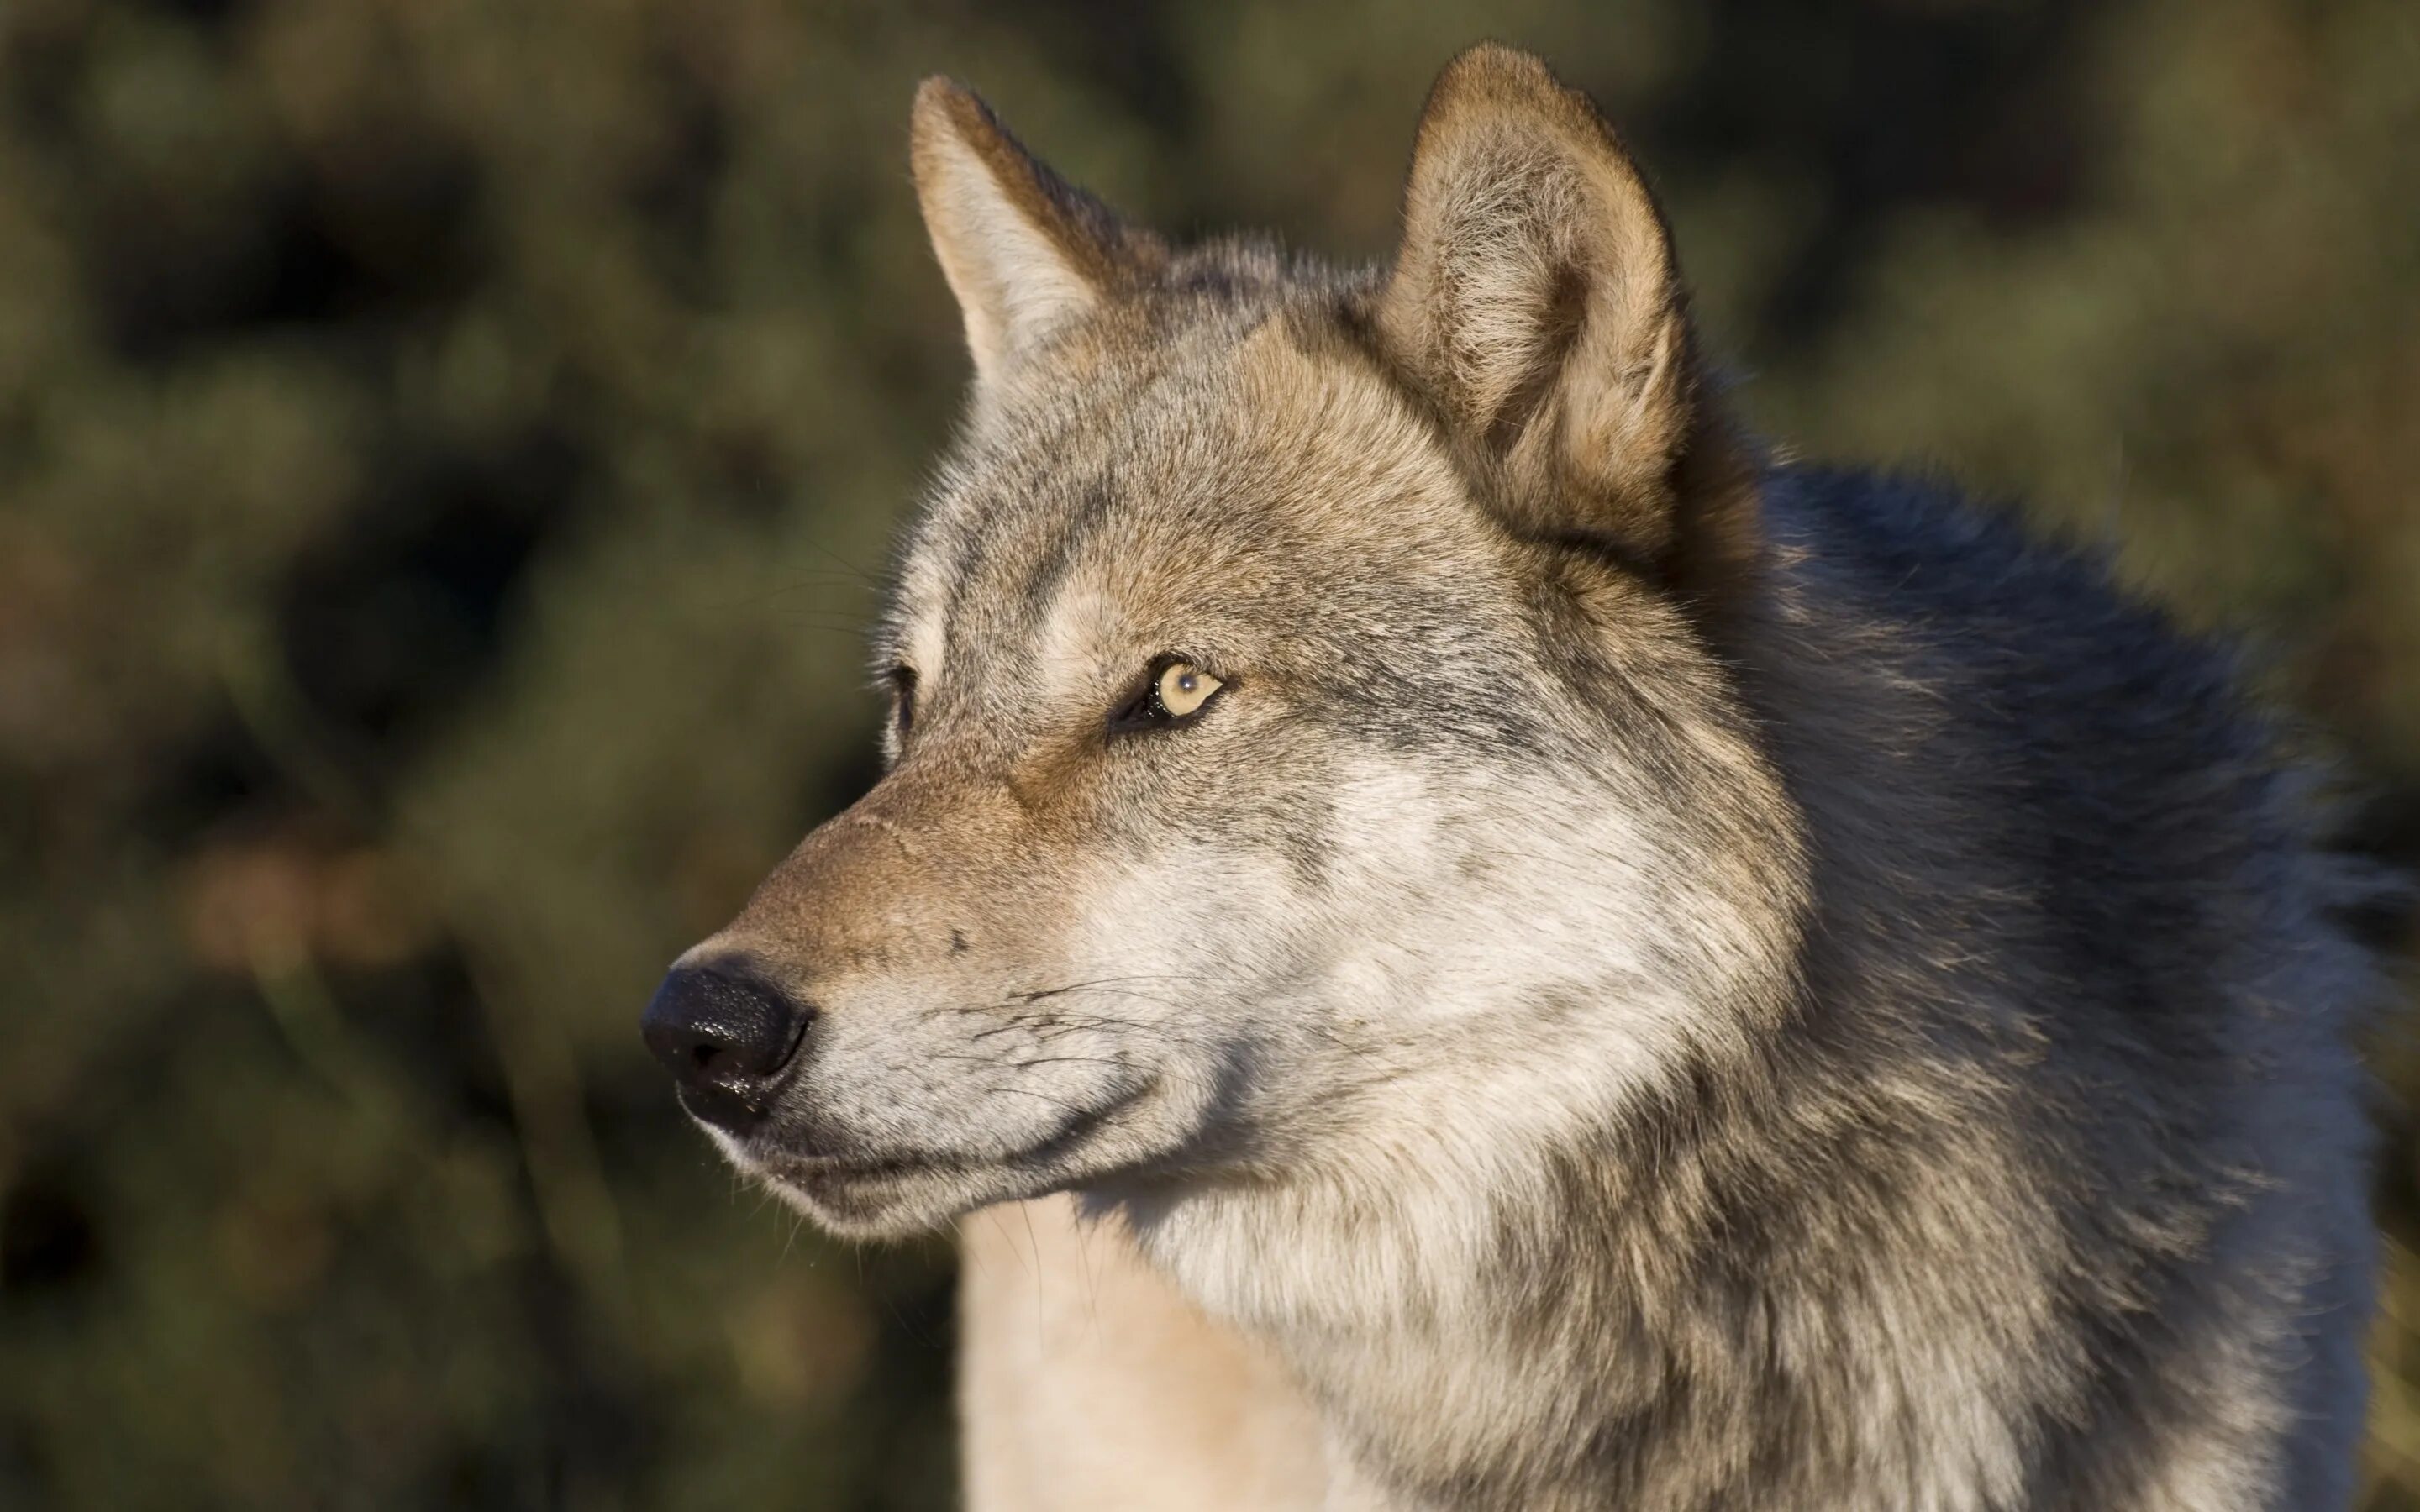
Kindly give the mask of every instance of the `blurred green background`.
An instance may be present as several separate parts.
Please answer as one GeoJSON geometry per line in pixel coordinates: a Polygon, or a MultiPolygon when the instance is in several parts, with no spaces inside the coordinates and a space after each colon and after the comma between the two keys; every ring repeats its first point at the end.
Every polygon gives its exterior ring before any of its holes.
{"type": "MultiPolygon", "coordinates": [[[[1487,34],[1541,49],[1625,125],[1668,199],[1709,324],[1756,421],[1808,455],[1907,458],[2034,503],[2048,529],[2117,543],[2125,572],[2195,622],[2250,635],[2270,682],[2346,764],[2351,846],[2420,863],[2420,14],[2410,0],[1799,4],[1782,0],[878,5],[811,0],[8,0],[0,7],[0,1507],[944,1507],[952,1498],[947,1253],[833,1247],[732,1182],[641,1053],[634,1017],[669,957],[720,923],[796,836],[869,782],[874,717],[859,644],[894,533],[959,402],[958,324],[917,226],[903,149],[909,90],[934,69],[971,82],[1070,176],[1177,234],[1251,223],[1347,259],[1384,256],[1418,103],[1446,56],[1487,34]]],[[[2420,1279],[2412,1056],[2381,1040],[2392,1288],[2379,1331],[2371,1506],[2420,1508],[2420,1279]]]]}

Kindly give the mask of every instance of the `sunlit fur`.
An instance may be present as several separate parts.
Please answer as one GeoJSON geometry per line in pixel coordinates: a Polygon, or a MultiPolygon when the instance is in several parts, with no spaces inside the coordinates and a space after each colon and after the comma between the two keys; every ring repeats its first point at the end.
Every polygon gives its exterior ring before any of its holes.
{"type": "Polygon", "coordinates": [[[1032,161],[970,95],[928,85],[915,116],[918,186],[978,364],[971,413],[906,548],[876,665],[915,674],[884,780],[810,838],[696,960],[743,957],[817,1012],[768,1123],[725,1149],[838,1233],[901,1236],[1014,1199],[1075,1195],[970,1220],[975,1263],[1047,1267],[1094,1244],[1110,1282],[1090,1344],[986,1269],[969,1280],[970,1485],[977,1507],[1218,1505],[1210,1479],[1262,1472],[1309,1507],[2319,1509],[2348,1499],[2368,1279],[2360,1081],[2344,1036],[2370,979],[2329,915],[2346,888],[2220,658],[2116,595],[2098,570],[1931,486],[1774,465],[1735,432],[1704,369],[1662,219],[1610,130],[1530,58],[1482,48],[1448,69],[1421,122],[1402,250],[1388,270],[1337,271],[1249,240],[1179,251],[1123,226],[1032,161]],[[1183,724],[1113,731],[1112,717],[1172,656],[1220,680],[1218,696],[1183,724]],[[1037,1448],[1109,1431],[1138,1450],[1037,1448]]]}

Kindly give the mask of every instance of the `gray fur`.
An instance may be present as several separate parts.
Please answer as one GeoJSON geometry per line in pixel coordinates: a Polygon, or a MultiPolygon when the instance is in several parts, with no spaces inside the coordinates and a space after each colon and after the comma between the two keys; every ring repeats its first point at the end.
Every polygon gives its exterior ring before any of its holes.
{"type": "Polygon", "coordinates": [[[919,178],[978,345],[978,403],[908,549],[877,665],[914,670],[913,705],[883,783],[808,841],[697,959],[744,960],[818,1015],[763,1128],[724,1140],[732,1155],[842,1233],[907,1234],[989,1203],[1072,1190],[1212,1318],[1270,1346],[1316,1406],[1337,1453],[1332,1504],[1440,1508],[2328,1508],[2350,1498],[2371,1264],[2362,1079],[2347,1032],[2376,983],[2332,912],[2346,885],[2315,841],[2304,781],[2236,691],[2226,659],[2113,591],[2103,570],[1932,486],[1770,463],[1725,424],[1677,292],[1619,285],[1662,228],[1609,131],[1529,61],[1490,51],[1455,66],[1423,125],[1409,249],[1392,272],[1333,271],[1251,241],[1173,252],[1106,221],[954,93],[920,103],[919,178]],[[1470,214],[1421,216],[1531,152],[1544,233],[1474,259],[1470,214]],[[1172,653],[1228,683],[1196,723],[1118,736],[1105,723],[1154,659],[1172,653]],[[1507,316],[1473,359],[1471,309],[1532,297],[1531,263],[1569,256],[1573,333],[1507,316]],[[995,293],[1035,275],[1048,298],[995,293]]]}

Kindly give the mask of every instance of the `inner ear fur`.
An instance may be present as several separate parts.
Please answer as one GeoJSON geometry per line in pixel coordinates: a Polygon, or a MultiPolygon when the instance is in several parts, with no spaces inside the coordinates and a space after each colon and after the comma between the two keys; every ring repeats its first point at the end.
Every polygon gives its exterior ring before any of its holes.
{"type": "Polygon", "coordinates": [[[1586,97],[1559,83],[1536,57],[1488,44],[1461,54],[1438,77],[1419,123],[1404,204],[1404,238],[1374,306],[1378,336],[1456,435],[1497,476],[1497,502],[1515,528],[1543,536],[1584,539],[1672,578],[1704,579],[1717,564],[1744,560],[1750,548],[1751,472],[1706,379],[1665,218],[1620,139],[1586,97]]]}
{"type": "Polygon", "coordinates": [[[1100,202],[1066,182],[1022,147],[981,99],[951,81],[936,76],[920,85],[911,113],[911,164],[923,214],[938,261],[961,307],[979,394],[1012,370],[1021,355],[1054,329],[1082,316],[1165,263],[1165,246],[1149,234],[1125,225],[1100,202]]]}

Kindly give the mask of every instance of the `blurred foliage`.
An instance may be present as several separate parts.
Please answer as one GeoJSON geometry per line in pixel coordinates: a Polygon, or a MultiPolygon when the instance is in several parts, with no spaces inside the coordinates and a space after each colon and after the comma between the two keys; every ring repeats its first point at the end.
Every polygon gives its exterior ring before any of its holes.
{"type": "MultiPolygon", "coordinates": [[[[2354,779],[2348,842],[2410,866],[2420,844],[2420,11],[2404,0],[2111,0],[2102,3],[1476,0],[888,6],[821,0],[190,0],[175,6],[15,0],[0,9],[0,932],[9,1049],[0,1059],[0,1506],[943,1506],[950,1502],[947,1254],[836,1249],[733,1186],[638,1050],[634,1016],[666,959],[721,922],[793,839],[869,780],[873,711],[858,641],[897,523],[958,402],[956,316],[923,246],[903,164],[905,102],[928,70],[970,81],[1072,176],[1174,232],[1271,224],[1341,257],[1383,256],[1417,102],[1448,54],[1484,34],[1538,47],[1623,122],[1668,196],[1711,329],[1759,423],[1814,455],[1912,458],[2035,504],[2048,528],[2117,542],[2126,571],[2195,621],[2241,632],[2354,779]]],[[[2420,1271],[2412,1056],[2381,1043],[2392,1291],[2380,1328],[2372,1507],[2420,1507],[2420,1271]]]]}

